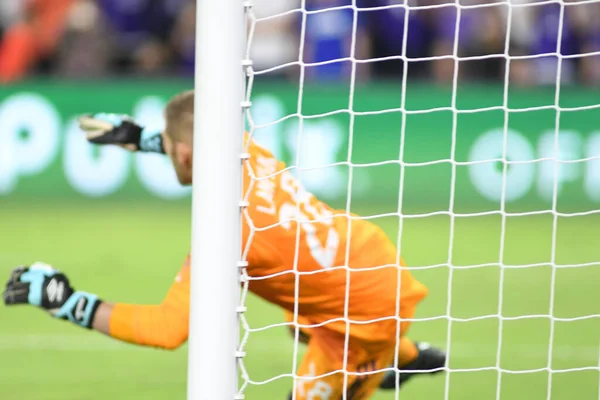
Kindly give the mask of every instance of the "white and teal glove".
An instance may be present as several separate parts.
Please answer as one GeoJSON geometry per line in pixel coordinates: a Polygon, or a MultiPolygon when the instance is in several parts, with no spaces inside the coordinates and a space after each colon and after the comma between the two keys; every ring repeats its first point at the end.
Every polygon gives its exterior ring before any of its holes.
{"type": "Polygon", "coordinates": [[[9,306],[27,304],[33,305],[42,308],[57,318],[70,321],[85,328],[91,328],[95,314],[102,301],[95,295],[79,291],[75,291],[64,274],[48,265],[43,263],[35,263],[28,267],[19,267],[13,270],[2,295],[5,305],[9,306]]]}
{"type": "Polygon", "coordinates": [[[99,113],[97,114],[90,114],[81,116],[78,121],[81,129],[85,132],[87,140],[92,143],[101,144],[109,144],[121,146],[131,151],[165,153],[162,141],[161,132],[143,127],[127,115],[123,115],[107,113],[99,113]]]}

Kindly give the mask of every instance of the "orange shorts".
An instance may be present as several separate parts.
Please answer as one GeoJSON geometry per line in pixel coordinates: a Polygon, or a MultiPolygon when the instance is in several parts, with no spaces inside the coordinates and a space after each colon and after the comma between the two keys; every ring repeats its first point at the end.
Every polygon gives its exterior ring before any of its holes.
{"type": "MultiPolygon", "coordinates": [[[[415,346],[405,335],[411,322],[406,321],[402,323],[399,353],[396,359],[397,344],[393,342],[384,343],[380,342],[374,343],[349,337],[346,351],[346,336],[330,330],[325,327],[309,328],[299,327],[299,339],[308,344],[306,352],[297,371],[296,386],[296,400],[336,400],[342,398],[344,390],[348,400],[361,400],[370,398],[379,387],[385,374],[385,369],[393,365],[395,360],[399,362],[407,357],[411,359],[417,355],[415,346]]],[[[286,311],[285,318],[288,323],[293,321],[293,314],[286,311]]],[[[298,320],[299,324],[309,324],[308,320],[299,315],[298,320]]],[[[290,330],[293,336],[296,330],[290,324],[290,330]]]]}
{"type": "Polygon", "coordinates": [[[347,351],[345,351],[345,336],[325,328],[312,328],[310,334],[307,350],[297,371],[296,386],[296,400],[336,400],[341,399],[345,390],[348,400],[368,399],[378,388],[385,374],[384,369],[389,367],[393,362],[396,348],[395,344],[374,347],[367,343],[350,339],[348,343],[347,351]]]}

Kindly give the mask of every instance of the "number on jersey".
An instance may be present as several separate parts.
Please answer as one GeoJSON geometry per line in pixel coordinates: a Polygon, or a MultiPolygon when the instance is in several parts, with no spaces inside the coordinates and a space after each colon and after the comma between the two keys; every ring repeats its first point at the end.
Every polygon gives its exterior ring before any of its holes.
{"type": "Polygon", "coordinates": [[[292,229],[291,220],[297,219],[305,235],[305,239],[310,252],[312,256],[319,264],[323,268],[329,268],[333,267],[339,245],[339,236],[333,226],[333,214],[320,203],[316,202],[314,196],[305,190],[299,182],[288,170],[281,174],[281,188],[290,195],[292,202],[287,202],[281,205],[279,211],[279,220],[285,229],[292,229]],[[328,235],[324,245],[317,236],[317,228],[316,224],[322,224],[328,227],[328,235]]]}

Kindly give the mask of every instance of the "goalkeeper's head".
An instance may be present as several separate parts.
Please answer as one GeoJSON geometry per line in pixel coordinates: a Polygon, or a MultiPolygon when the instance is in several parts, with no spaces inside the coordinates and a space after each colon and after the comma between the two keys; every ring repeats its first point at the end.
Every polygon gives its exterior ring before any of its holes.
{"type": "Polygon", "coordinates": [[[179,182],[184,185],[192,184],[193,146],[194,97],[193,89],[181,93],[173,97],[166,106],[165,112],[166,128],[163,134],[163,144],[165,151],[171,159],[175,169],[179,182]]]}

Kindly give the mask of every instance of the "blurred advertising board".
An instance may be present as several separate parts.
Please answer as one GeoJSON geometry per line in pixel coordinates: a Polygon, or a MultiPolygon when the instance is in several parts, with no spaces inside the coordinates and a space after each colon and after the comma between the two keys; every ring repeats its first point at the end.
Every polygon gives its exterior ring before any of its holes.
{"type": "MultiPolygon", "coordinates": [[[[470,212],[504,210],[588,210],[600,207],[600,111],[600,92],[583,88],[562,88],[557,96],[555,88],[516,89],[490,85],[460,86],[456,90],[412,83],[403,91],[400,83],[358,84],[352,92],[346,83],[299,86],[288,82],[259,82],[253,89],[251,116],[247,123],[255,138],[292,166],[309,190],[338,206],[345,207],[350,192],[352,205],[378,204],[391,212],[412,210],[470,212]]],[[[0,89],[0,196],[18,198],[77,199],[94,198],[175,200],[190,197],[190,190],[177,184],[167,157],[150,154],[130,154],[118,148],[90,146],[84,139],[75,122],[77,115],[92,112],[127,113],[146,125],[162,128],[162,108],[171,96],[189,87],[189,83],[178,81],[108,81],[94,82],[29,82],[0,89]]]]}

